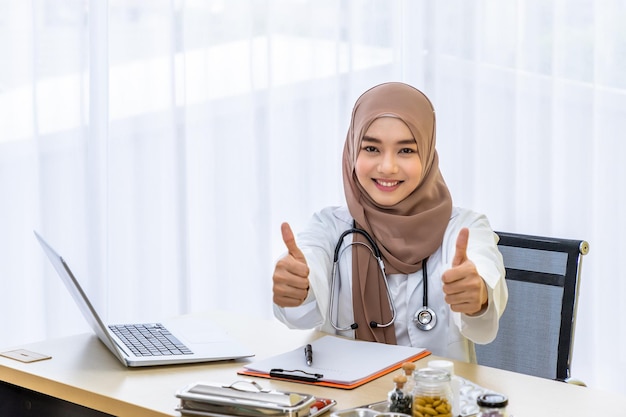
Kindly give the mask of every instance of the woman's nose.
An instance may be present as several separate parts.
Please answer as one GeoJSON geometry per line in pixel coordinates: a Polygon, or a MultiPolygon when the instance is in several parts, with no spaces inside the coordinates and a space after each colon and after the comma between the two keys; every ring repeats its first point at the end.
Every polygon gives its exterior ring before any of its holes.
{"type": "Polygon", "coordinates": [[[396,160],[395,155],[387,153],[388,154],[383,155],[382,159],[378,167],[378,171],[383,174],[393,174],[397,173],[398,169],[397,161],[396,160]]]}

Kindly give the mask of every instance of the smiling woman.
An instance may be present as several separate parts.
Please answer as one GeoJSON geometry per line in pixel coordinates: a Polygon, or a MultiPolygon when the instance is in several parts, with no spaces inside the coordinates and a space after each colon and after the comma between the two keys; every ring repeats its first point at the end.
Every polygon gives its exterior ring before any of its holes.
{"type": "MultiPolygon", "coordinates": [[[[285,250],[278,228],[285,219],[301,231],[314,207],[343,204],[341,151],[352,104],[365,89],[386,81],[404,81],[427,93],[437,111],[440,165],[456,203],[488,214],[495,229],[585,239],[596,249],[585,261],[585,276],[598,278],[582,281],[577,328],[578,335],[602,335],[603,344],[594,337],[576,337],[573,373],[589,385],[625,391],[626,361],[604,362],[625,352],[626,329],[614,326],[606,317],[620,316],[626,283],[618,278],[618,261],[625,250],[618,231],[624,229],[621,208],[626,205],[626,165],[621,161],[626,145],[615,132],[626,132],[626,25],[626,8],[622,2],[573,1],[463,2],[428,2],[401,0],[367,3],[325,0],[222,1],[35,0],[0,2],[0,143],[0,285],[0,315],[2,319],[0,344],[8,346],[88,330],[47,264],[31,233],[36,228],[66,255],[105,316],[113,321],[223,307],[272,316],[271,274],[274,260],[285,250]]],[[[383,188],[401,178],[371,173],[383,188]]],[[[427,160],[428,150],[416,148],[421,162],[427,160]]]]}
{"type": "Polygon", "coordinates": [[[299,234],[296,242],[288,224],[284,223],[281,230],[288,253],[277,261],[273,275],[274,311],[276,317],[290,327],[305,329],[312,328],[357,339],[425,348],[436,355],[475,362],[474,343],[488,343],[495,338],[508,295],[502,258],[497,249],[497,238],[485,215],[452,205],[451,197],[439,168],[435,140],[434,110],[430,101],[421,91],[405,83],[389,82],[374,86],[363,93],[355,103],[344,147],[342,168],[346,205],[324,208],[314,214],[310,222],[299,234]]]}

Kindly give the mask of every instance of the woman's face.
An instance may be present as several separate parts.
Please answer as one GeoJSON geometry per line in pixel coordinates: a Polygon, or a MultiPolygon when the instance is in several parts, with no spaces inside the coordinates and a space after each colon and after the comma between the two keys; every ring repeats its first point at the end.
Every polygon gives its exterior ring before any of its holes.
{"type": "Polygon", "coordinates": [[[414,191],[421,181],[422,173],[422,164],[417,151],[417,144],[410,130],[402,120],[394,117],[380,117],[371,124],[363,137],[357,157],[355,168],[356,177],[363,188],[377,204],[387,207],[392,206],[403,200],[414,191]]]}

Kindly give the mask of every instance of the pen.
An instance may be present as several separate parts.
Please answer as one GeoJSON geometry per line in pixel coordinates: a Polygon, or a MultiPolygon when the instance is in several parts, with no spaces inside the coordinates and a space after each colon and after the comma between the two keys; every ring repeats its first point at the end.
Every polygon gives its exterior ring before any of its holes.
{"type": "Polygon", "coordinates": [[[308,366],[311,366],[312,365],[313,355],[312,348],[311,344],[307,344],[304,349],[306,362],[308,366]]]}

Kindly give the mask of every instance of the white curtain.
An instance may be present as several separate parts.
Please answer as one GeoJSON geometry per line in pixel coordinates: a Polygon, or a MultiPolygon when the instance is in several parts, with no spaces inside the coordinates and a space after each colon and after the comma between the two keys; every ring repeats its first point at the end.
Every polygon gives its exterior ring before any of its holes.
{"type": "Polygon", "coordinates": [[[353,102],[366,89],[385,80],[405,81],[425,91],[437,109],[440,163],[456,204],[487,213],[494,229],[588,240],[592,249],[584,260],[572,375],[597,388],[626,392],[626,328],[621,319],[625,315],[626,282],[622,269],[626,165],[626,1],[620,0],[417,1],[257,0],[41,0],[0,2],[0,346],[12,346],[89,330],[34,238],[33,230],[39,231],[65,258],[107,321],[139,320],[218,308],[271,318],[271,275],[274,260],[284,251],[278,227],[283,220],[300,230],[315,209],[343,202],[340,156],[353,102]]]}

